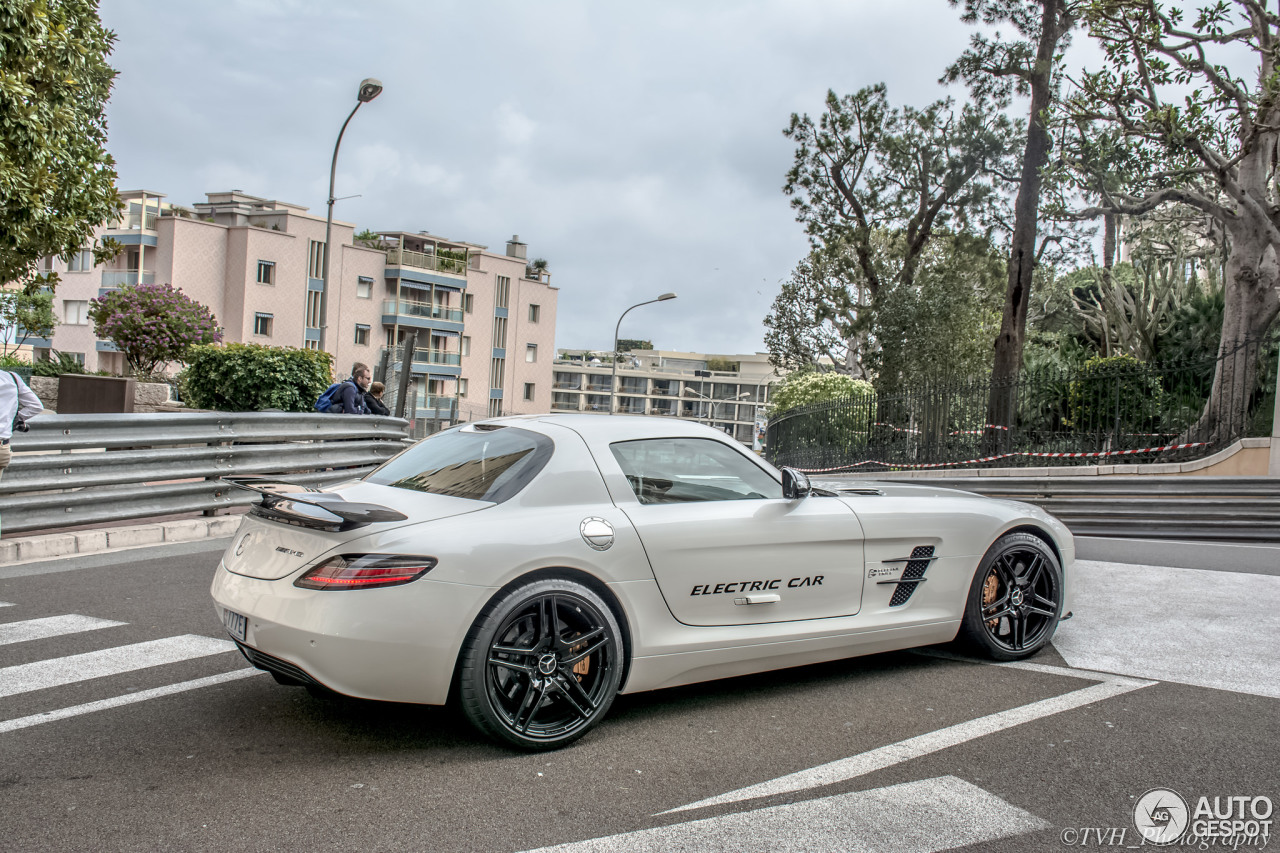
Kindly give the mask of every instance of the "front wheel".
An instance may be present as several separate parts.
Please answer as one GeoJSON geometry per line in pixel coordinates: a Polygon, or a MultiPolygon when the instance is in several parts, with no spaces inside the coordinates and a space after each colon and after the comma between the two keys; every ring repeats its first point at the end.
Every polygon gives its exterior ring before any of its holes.
{"type": "Polygon", "coordinates": [[[1063,600],[1063,570],[1054,552],[1041,538],[1028,533],[1016,532],[1007,534],[996,541],[984,556],[974,577],[968,596],[959,639],[970,648],[995,660],[1010,661],[1029,657],[1048,644],[1060,619],[1063,600]]]}
{"type": "Polygon", "coordinates": [[[623,670],[621,632],[612,611],[596,593],[579,583],[565,579],[544,579],[525,584],[506,593],[482,612],[466,638],[461,655],[460,695],[463,711],[474,726],[493,738],[526,750],[558,749],[582,736],[604,716],[616,696],[623,670]]]}

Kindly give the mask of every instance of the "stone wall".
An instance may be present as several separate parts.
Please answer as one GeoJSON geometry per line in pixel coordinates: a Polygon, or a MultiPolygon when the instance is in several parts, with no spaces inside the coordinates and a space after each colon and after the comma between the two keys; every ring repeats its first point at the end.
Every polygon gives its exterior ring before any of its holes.
{"type": "MultiPolygon", "coordinates": [[[[134,413],[163,412],[171,412],[184,408],[182,403],[171,399],[171,387],[164,383],[135,383],[134,413]]],[[[33,376],[29,384],[32,390],[40,399],[46,410],[57,411],[59,381],[57,377],[33,376]]]]}

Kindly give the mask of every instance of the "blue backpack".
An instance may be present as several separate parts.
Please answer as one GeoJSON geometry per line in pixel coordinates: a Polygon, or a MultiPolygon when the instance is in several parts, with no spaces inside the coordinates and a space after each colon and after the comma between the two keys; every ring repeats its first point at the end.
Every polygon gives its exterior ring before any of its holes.
{"type": "Polygon", "coordinates": [[[332,384],[328,388],[317,400],[314,407],[317,412],[324,413],[334,413],[336,407],[340,405],[340,399],[339,390],[345,381],[332,384]]]}

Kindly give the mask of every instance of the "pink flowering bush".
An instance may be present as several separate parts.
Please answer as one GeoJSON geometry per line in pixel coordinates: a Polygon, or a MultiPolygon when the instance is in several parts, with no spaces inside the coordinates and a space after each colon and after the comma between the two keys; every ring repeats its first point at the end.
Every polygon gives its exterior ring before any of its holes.
{"type": "Polygon", "coordinates": [[[91,301],[89,316],[93,323],[96,336],[115,345],[135,372],[145,374],[153,373],[158,365],[168,362],[183,362],[193,346],[221,341],[222,330],[207,307],[189,298],[179,289],[167,283],[125,286],[91,301]]]}

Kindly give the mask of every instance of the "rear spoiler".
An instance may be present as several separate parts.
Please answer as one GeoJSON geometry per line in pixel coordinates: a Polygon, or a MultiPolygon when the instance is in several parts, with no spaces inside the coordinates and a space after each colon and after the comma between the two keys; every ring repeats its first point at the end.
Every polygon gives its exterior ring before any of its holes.
{"type": "Polygon", "coordinates": [[[409,519],[406,515],[381,505],[351,502],[334,493],[324,492],[292,483],[270,480],[265,477],[246,475],[220,478],[225,482],[236,487],[259,493],[263,497],[250,507],[250,514],[281,523],[335,532],[351,530],[379,522],[403,521],[409,519]]]}

